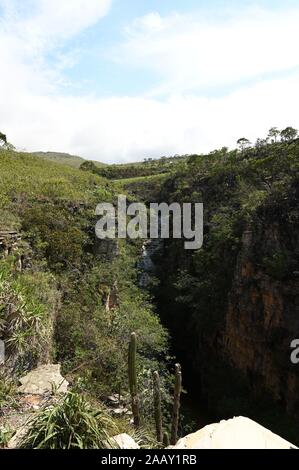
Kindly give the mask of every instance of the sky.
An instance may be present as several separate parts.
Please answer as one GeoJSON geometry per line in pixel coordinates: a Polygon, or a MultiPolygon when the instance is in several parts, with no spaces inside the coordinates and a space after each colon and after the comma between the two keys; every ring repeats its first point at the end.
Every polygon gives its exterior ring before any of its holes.
{"type": "Polygon", "coordinates": [[[0,0],[0,129],[18,149],[30,151],[61,151],[108,163],[127,162],[178,154],[206,153],[222,146],[235,147],[237,139],[244,136],[253,142],[259,137],[265,137],[269,128],[275,126],[282,128],[290,125],[299,129],[299,58],[297,50],[299,42],[299,0],[270,1],[210,0],[0,0]]]}

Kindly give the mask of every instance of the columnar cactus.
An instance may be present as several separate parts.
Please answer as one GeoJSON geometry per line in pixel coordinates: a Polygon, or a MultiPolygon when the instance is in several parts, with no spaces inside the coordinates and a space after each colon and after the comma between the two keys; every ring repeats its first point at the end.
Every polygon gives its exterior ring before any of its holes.
{"type": "Polygon", "coordinates": [[[167,432],[164,432],[163,437],[163,446],[164,448],[169,447],[170,444],[169,435],[167,432]]]}
{"type": "Polygon", "coordinates": [[[131,398],[132,406],[132,410],[135,428],[140,426],[140,415],[138,398],[137,385],[136,361],[137,343],[136,333],[132,333],[130,341],[128,359],[128,367],[129,383],[131,398]]]}
{"type": "Polygon", "coordinates": [[[154,394],[153,392],[154,398],[154,412],[156,428],[157,441],[161,444],[163,439],[162,428],[162,422],[161,401],[161,396],[160,379],[159,374],[156,370],[154,373],[153,371],[153,388],[154,394]]]}
{"type": "Polygon", "coordinates": [[[172,419],[171,440],[171,444],[174,445],[176,444],[178,437],[179,412],[180,408],[180,399],[182,388],[182,377],[181,368],[180,364],[176,364],[175,367],[175,376],[174,397],[173,410],[172,419]]]}

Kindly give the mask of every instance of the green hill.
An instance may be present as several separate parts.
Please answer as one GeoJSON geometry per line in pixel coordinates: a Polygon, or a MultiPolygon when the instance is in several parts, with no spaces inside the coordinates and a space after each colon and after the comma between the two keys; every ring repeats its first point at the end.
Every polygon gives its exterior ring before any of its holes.
{"type": "MultiPolygon", "coordinates": [[[[5,342],[7,371],[0,371],[0,407],[8,407],[18,399],[15,391],[18,377],[38,364],[48,362],[61,363],[63,372],[71,381],[76,391],[90,396],[91,400],[98,401],[113,393],[128,394],[127,363],[127,352],[129,337],[134,330],[138,336],[138,356],[139,386],[146,404],[148,381],[147,371],[158,367],[167,376],[163,358],[167,350],[167,333],[161,325],[146,294],[138,287],[136,267],[141,247],[139,242],[122,241],[117,248],[114,242],[101,242],[95,238],[95,208],[99,202],[116,202],[117,189],[114,183],[94,174],[51,162],[36,156],[2,149],[0,157],[0,338],[5,342]]],[[[115,420],[115,427],[121,432],[129,426],[129,422],[115,420]]],[[[147,416],[151,421],[151,411],[148,407],[147,416]]],[[[151,424],[149,430],[151,436],[154,429],[151,424]]]]}
{"type": "Polygon", "coordinates": [[[95,162],[89,161],[85,162],[81,165],[81,169],[93,172],[99,175],[112,180],[130,179],[151,176],[165,174],[175,171],[175,170],[179,164],[187,160],[188,156],[177,156],[173,157],[162,157],[159,159],[148,159],[142,162],[119,164],[114,164],[98,167],[95,162]]]}
{"type": "MultiPolygon", "coordinates": [[[[66,165],[70,166],[74,168],[79,168],[86,160],[83,158],[79,156],[73,155],[67,153],[53,152],[34,152],[30,155],[33,155],[44,159],[47,160],[66,165]]],[[[94,161],[95,166],[100,167],[104,165],[100,162],[94,161]]]]}
{"type": "MultiPolygon", "coordinates": [[[[174,359],[182,364],[184,385],[188,391],[189,413],[183,413],[180,432],[198,428],[198,419],[208,422],[211,416],[214,421],[232,416],[246,415],[294,442],[298,442],[298,410],[299,378],[298,367],[290,361],[290,344],[299,331],[298,301],[299,285],[299,140],[291,137],[278,143],[264,139],[251,146],[242,139],[239,150],[220,149],[205,155],[196,155],[99,168],[92,162],[83,161],[79,169],[67,164],[62,165],[43,157],[3,149],[0,153],[0,312],[1,337],[6,344],[8,378],[0,374],[0,407],[9,408],[18,400],[15,390],[18,377],[38,364],[49,361],[61,363],[63,372],[75,391],[97,404],[112,394],[123,395],[128,404],[130,399],[127,375],[127,356],[130,333],[136,331],[138,339],[137,371],[140,406],[146,429],[141,428],[142,442],[148,438],[153,443],[155,424],[153,420],[151,371],[160,370],[164,422],[169,423],[171,384],[174,359]],[[200,250],[185,250],[182,239],[169,239],[159,242],[159,251],[152,253],[143,240],[98,241],[94,235],[96,205],[102,201],[116,204],[118,193],[127,194],[128,200],[152,202],[204,203],[204,244],[200,250]],[[150,255],[155,270],[146,290],[139,287],[140,259],[146,253],[150,255]]],[[[115,418],[117,432],[130,431],[129,419],[115,418]]]]}

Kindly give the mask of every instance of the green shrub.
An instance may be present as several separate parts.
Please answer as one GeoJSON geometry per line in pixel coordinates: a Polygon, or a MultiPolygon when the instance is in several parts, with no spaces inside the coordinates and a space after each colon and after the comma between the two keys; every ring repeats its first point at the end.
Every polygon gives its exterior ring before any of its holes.
{"type": "Polygon", "coordinates": [[[11,431],[6,428],[2,427],[0,427],[0,449],[7,447],[8,443],[10,440],[13,434],[11,431]]]}
{"type": "Polygon", "coordinates": [[[113,429],[114,423],[105,410],[100,408],[96,409],[86,401],[84,397],[74,393],[69,393],[63,401],[58,403],[43,410],[34,417],[32,421],[28,432],[21,444],[21,448],[34,449],[97,449],[112,448],[109,432],[113,429]]]}
{"type": "Polygon", "coordinates": [[[16,273],[14,269],[14,257],[0,261],[0,330],[1,336],[5,343],[7,360],[13,367],[20,366],[23,361],[34,365],[41,359],[47,360],[50,353],[50,348],[52,333],[53,314],[57,300],[57,293],[51,276],[44,273],[32,273],[28,272],[16,273]]]}

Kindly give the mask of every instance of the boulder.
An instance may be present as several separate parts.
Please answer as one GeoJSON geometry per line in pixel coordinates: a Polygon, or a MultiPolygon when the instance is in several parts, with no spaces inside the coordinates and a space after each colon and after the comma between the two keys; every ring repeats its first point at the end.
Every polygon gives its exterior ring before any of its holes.
{"type": "Polygon", "coordinates": [[[177,444],[170,448],[181,449],[296,449],[294,445],[250,419],[245,417],[235,417],[235,418],[223,421],[206,426],[200,430],[179,440],[177,444]]]}
{"type": "Polygon", "coordinates": [[[40,366],[30,372],[25,376],[20,379],[21,386],[18,389],[19,392],[28,395],[43,395],[52,393],[54,389],[57,393],[67,393],[68,386],[68,382],[63,378],[60,372],[60,364],[49,364],[40,366]]]}
{"type": "Polygon", "coordinates": [[[120,408],[114,408],[110,409],[111,413],[117,416],[130,415],[131,415],[131,413],[128,409],[123,407],[118,407],[120,408]]]}
{"type": "Polygon", "coordinates": [[[120,449],[137,449],[141,448],[139,446],[132,437],[125,433],[114,436],[112,439],[112,443],[114,441],[120,449]]]}

